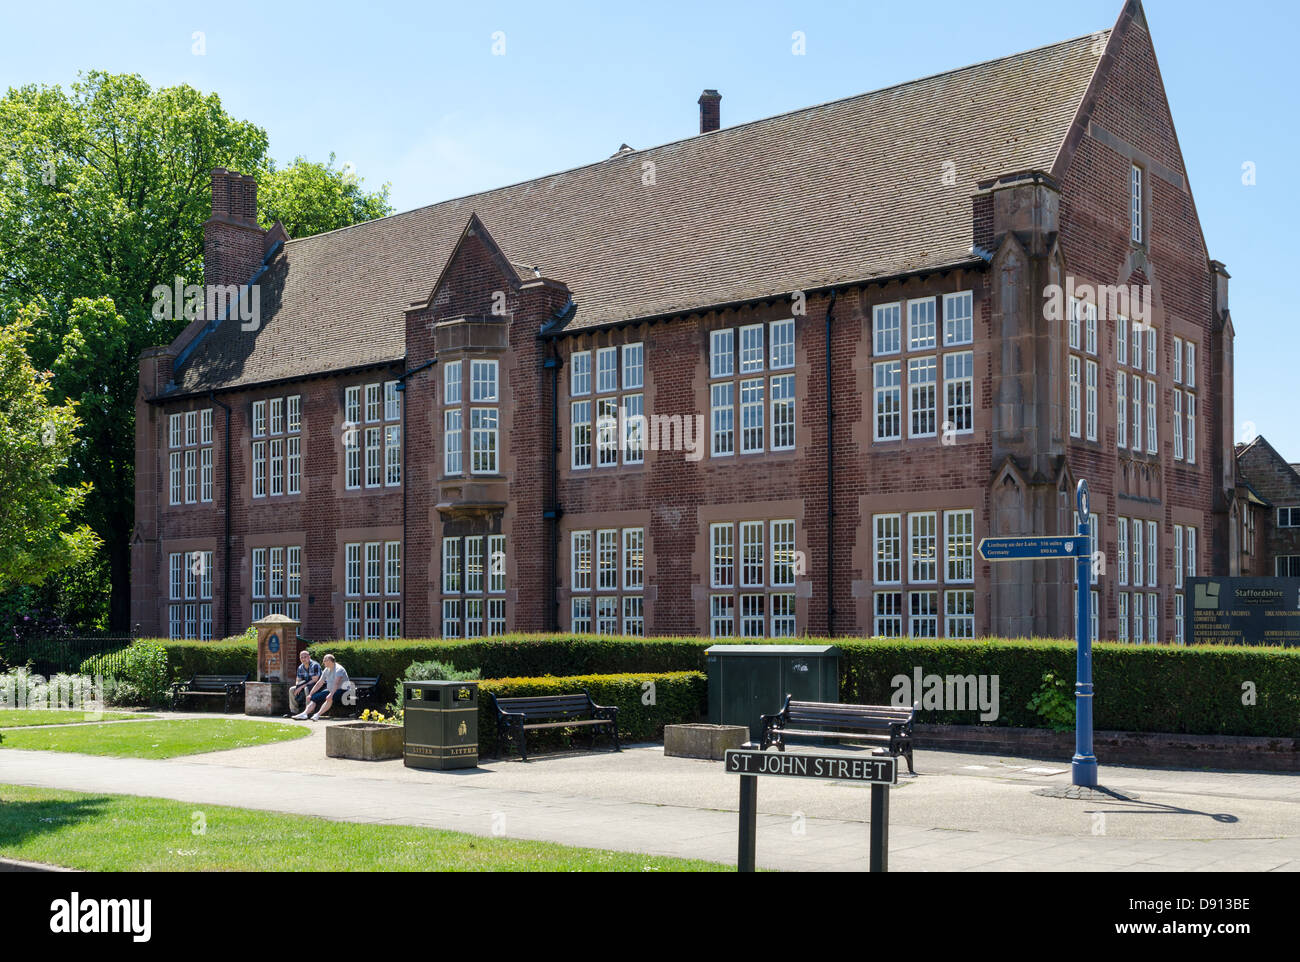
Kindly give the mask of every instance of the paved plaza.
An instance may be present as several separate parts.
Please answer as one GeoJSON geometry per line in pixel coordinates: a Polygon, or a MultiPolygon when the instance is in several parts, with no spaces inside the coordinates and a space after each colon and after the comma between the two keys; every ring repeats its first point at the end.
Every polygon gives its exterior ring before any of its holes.
{"type": "MultiPolygon", "coordinates": [[[[733,863],[736,859],[738,778],[725,773],[720,762],[665,757],[661,745],[634,745],[619,753],[598,750],[538,756],[529,761],[484,759],[478,769],[441,773],[406,769],[401,761],[359,762],[325,757],[325,724],[286,722],[312,728],[306,739],[167,760],[112,758],[43,751],[0,750],[0,783],[169,798],[196,805],[230,805],[350,821],[403,824],[733,863]]],[[[916,777],[902,776],[890,799],[890,867],[891,871],[996,870],[1101,871],[1300,870],[1300,775],[1101,766],[1101,783],[1122,798],[1082,800],[1043,797],[1038,790],[1069,785],[1068,762],[919,750],[916,777]]],[[[861,784],[760,777],[757,855],[761,869],[863,871],[867,868],[869,788],[861,784]]]]}

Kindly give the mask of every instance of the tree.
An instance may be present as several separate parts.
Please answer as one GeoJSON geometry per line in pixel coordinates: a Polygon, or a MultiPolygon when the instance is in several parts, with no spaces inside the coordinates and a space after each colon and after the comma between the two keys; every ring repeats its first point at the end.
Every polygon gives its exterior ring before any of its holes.
{"type": "Polygon", "coordinates": [[[326,164],[311,162],[300,156],[288,167],[277,171],[273,164],[258,178],[259,196],[259,220],[265,229],[280,220],[291,237],[302,237],[385,216],[392,212],[388,199],[390,185],[386,184],[377,193],[366,193],[361,187],[362,181],[348,164],[339,170],[334,167],[335,156],[332,152],[326,164]]]}
{"type": "Polygon", "coordinates": [[[0,323],[16,316],[23,305],[40,302],[44,308],[32,319],[30,353],[37,368],[53,370],[55,398],[77,400],[83,423],[66,471],[79,480],[94,479],[94,492],[79,506],[77,515],[101,535],[111,587],[110,626],[119,630],[129,627],[129,540],[134,518],[134,408],[136,359],[144,348],[172,341],[186,320],[152,317],[152,291],[158,284],[202,283],[203,224],[210,214],[210,173],[215,166],[254,174],[274,197],[281,218],[304,231],[332,229],[387,213],[387,189],[371,196],[361,192],[348,173],[300,159],[283,171],[272,170],[265,130],[227,115],[218,97],[184,85],[154,90],[140,77],[91,71],[65,91],[57,86],[12,87],[0,101],[0,323]]]}
{"type": "Polygon", "coordinates": [[[79,509],[91,488],[87,483],[67,485],[56,482],[56,474],[68,463],[79,422],[72,403],[57,406],[49,403],[50,373],[37,371],[28,353],[37,306],[24,310],[14,322],[0,325],[0,591],[39,583],[54,571],[84,562],[99,547],[99,538],[84,524],[72,528],[69,517],[79,509]]]}

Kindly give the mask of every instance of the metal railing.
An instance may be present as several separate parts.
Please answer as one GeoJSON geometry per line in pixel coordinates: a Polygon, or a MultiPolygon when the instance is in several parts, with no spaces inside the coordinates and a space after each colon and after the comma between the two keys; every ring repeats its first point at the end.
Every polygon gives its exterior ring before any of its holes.
{"type": "Polygon", "coordinates": [[[126,650],[134,639],[129,635],[102,635],[65,638],[31,639],[19,641],[6,641],[0,644],[0,657],[12,668],[29,666],[33,672],[47,678],[60,673],[79,673],[83,664],[93,659],[87,667],[87,674],[111,676],[118,674],[123,666],[126,650]]]}

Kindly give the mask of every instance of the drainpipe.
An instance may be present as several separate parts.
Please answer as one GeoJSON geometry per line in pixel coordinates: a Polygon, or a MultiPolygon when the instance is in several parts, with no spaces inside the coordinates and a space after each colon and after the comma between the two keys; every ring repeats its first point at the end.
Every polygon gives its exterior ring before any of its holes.
{"type": "Polygon", "coordinates": [[[225,506],[223,562],[223,637],[231,637],[231,608],[230,601],[231,579],[231,518],[232,496],[231,469],[231,407],[215,397],[215,391],[209,390],[209,400],[223,409],[225,414],[225,426],[223,447],[225,464],[223,481],[225,506]]]}
{"type": "Polygon", "coordinates": [[[560,453],[558,417],[558,377],[562,362],[557,349],[558,338],[564,326],[576,313],[577,305],[570,299],[540,330],[538,337],[546,342],[550,353],[544,358],[543,367],[551,372],[551,465],[548,497],[549,505],[543,509],[543,517],[548,523],[549,548],[546,581],[548,594],[547,609],[547,624],[551,631],[559,631],[559,603],[556,594],[559,560],[559,520],[563,513],[558,498],[559,457],[560,453]]]}
{"type": "Polygon", "coordinates": [[[834,520],[834,457],[832,367],[831,357],[833,313],[838,291],[832,288],[825,316],[825,367],[826,389],[826,495],[827,501],[826,530],[827,561],[826,565],[827,589],[826,615],[828,636],[835,635],[834,540],[835,527],[834,520]]]}
{"type": "MultiPolygon", "coordinates": [[[[402,551],[404,555],[409,553],[407,530],[407,492],[409,480],[407,458],[407,445],[408,423],[405,399],[406,379],[438,363],[436,356],[430,360],[401,374],[397,379],[396,389],[401,400],[401,424],[402,516],[402,551]]],[[[405,597],[406,578],[404,573],[405,563],[404,557],[400,597],[402,606],[401,633],[404,638],[407,613],[405,597]]]]}

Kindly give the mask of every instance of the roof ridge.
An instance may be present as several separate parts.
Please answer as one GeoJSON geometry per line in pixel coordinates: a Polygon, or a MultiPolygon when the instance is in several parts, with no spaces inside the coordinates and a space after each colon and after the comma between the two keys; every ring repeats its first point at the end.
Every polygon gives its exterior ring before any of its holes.
{"type": "Polygon", "coordinates": [[[701,134],[696,134],[644,148],[620,152],[605,158],[568,168],[438,201],[370,220],[286,241],[285,247],[332,234],[352,230],[425,211],[447,204],[466,201],[489,194],[543,181],[603,165],[613,159],[660,150],[707,137],[716,137],[794,115],[850,102],[1005,61],[1103,36],[1108,40],[1113,28],[1106,29],[992,58],[863,92],[781,112],[701,134]]]}

